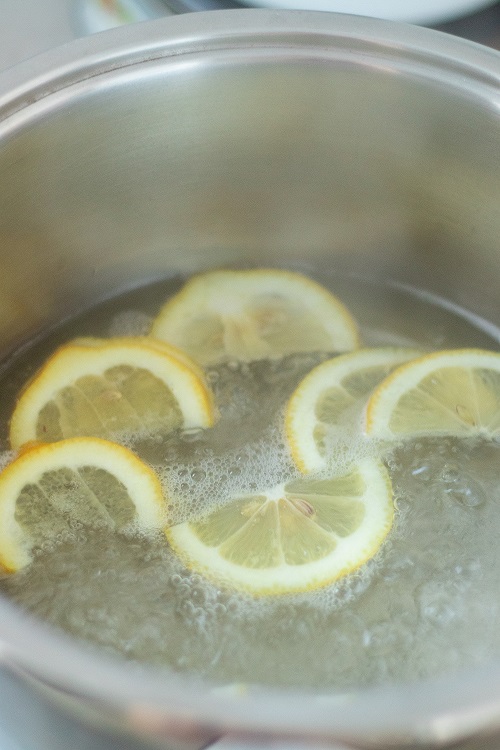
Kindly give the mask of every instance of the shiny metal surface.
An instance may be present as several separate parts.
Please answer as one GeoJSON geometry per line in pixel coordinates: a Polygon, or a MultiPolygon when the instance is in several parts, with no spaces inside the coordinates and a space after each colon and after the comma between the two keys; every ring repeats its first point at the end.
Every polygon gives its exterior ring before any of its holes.
{"type": "MultiPolygon", "coordinates": [[[[92,33],[105,30],[113,23],[124,23],[126,18],[119,18],[113,10],[107,18],[97,15],[94,8],[103,5],[102,0],[44,0],[43,4],[36,0],[0,0],[0,70],[11,66],[36,54],[92,33]]],[[[500,48],[500,2],[480,11],[450,20],[436,27],[440,30],[496,48],[500,48]]],[[[156,18],[182,12],[244,8],[244,3],[233,0],[128,0],[137,10],[135,14],[130,14],[126,20],[133,21],[156,18]]]]}
{"type": "MultiPolygon", "coordinates": [[[[79,41],[6,71],[0,77],[0,245],[3,251],[0,284],[0,347],[5,354],[54,322],[110,294],[156,277],[234,263],[276,264],[345,270],[423,287],[499,324],[500,58],[496,53],[432,31],[354,17],[265,11],[236,11],[190,15],[129,27],[79,41]]],[[[424,683],[356,691],[321,699],[293,692],[258,690],[233,695],[164,672],[144,671],[96,655],[27,618],[2,599],[0,603],[0,633],[5,657],[53,685],[90,702],[100,715],[145,736],[191,743],[228,731],[240,737],[340,739],[357,747],[441,744],[500,727],[500,664],[491,664],[466,675],[424,683]]]]}

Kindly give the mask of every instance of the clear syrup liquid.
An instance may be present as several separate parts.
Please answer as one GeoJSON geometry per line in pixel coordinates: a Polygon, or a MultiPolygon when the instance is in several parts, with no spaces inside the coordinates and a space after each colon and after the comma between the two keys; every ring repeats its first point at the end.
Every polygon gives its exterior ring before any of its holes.
{"type": "MultiPolygon", "coordinates": [[[[310,594],[258,599],[223,589],[184,569],[161,534],[153,540],[122,536],[77,524],[42,546],[29,567],[0,581],[2,591],[32,613],[75,636],[129,660],[166,666],[177,671],[195,673],[222,683],[243,682],[333,690],[383,682],[421,678],[484,662],[500,654],[498,578],[500,571],[500,484],[499,480],[500,444],[447,440],[422,440],[395,447],[387,457],[398,508],[394,529],[377,555],[359,570],[327,588],[310,594]]],[[[254,492],[296,476],[281,435],[282,406],[305,373],[324,358],[328,354],[291,356],[282,362],[233,363],[208,371],[223,416],[214,430],[173,435],[164,440],[129,435],[129,443],[157,469],[170,499],[170,512],[176,521],[197,516],[241,493],[254,492]]],[[[358,280],[336,278],[332,290],[347,304],[359,322],[365,346],[402,345],[427,350],[470,346],[499,349],[500,334],[494,327],[418,293],[358,280]]],[[[19,389],[57,345],[77,335],[130,335],[147,332],[153,314],[176,287],[175,283],[153,285],[108,302],[55,330],[6,364],[2,377],[3,407],[1,436],[4,462],[9,460],[6,425],[19,389]]],[[[346,463],[368,449],[361,443],[340,459],[346,463]]]]}

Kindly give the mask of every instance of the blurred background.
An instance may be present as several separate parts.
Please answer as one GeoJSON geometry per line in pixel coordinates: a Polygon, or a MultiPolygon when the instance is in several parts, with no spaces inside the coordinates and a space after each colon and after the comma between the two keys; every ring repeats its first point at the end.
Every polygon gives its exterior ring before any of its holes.
{"type": "Polygon", "coordinates": [[[154,0],[0,0],[0,70],[37,53],[79,37],[127,23],[138,22],[174,13],[251,6],[279,8],[296,8],[356,13],[428,26],[454,34],[500,49],[500,3],[486,0],[244,0],[154,0]]]}

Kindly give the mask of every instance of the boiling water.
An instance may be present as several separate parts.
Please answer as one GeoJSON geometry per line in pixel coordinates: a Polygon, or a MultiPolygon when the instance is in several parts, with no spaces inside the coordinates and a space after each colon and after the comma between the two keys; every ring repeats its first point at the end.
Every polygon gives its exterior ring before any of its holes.
{"type": "MultiPolygon", "coordinates": [[[[43,545],[28,568],[1,581],[1,588],[22,606],[73,635],[132,660],[160,664],[225,682],[256,682],[330,689],[427,676],[482,662],[500,653],[498,578],[500,571],[500,483],[498,479],[500,443],[422,440],[395,447],[387,458],[398,508],[394,527],[379,553],[361,569],[333,585],[312,594],[258,599],[223,589],[186,570],[171,551],[162,535],[152,539],[122,536],[76,524],[54,542],[43,545]]],[[[302,376],[326,354],[289,356],[282,362],[231,363],[208,372],[223,417],[214,429],[174,435],[165,440],[129,435],[129,443],[156,468],[170,498],[170,512],[177,521],[196,516],[238,494],[256,492],[295,476],[281,433],[282,406],[302,376]]],[[[333,288],[359,320],[365,345],[402,345],[430,349],[470,346],[498,349],[498,332],[493,327],[414,292],[351,279],[337,280],[333,288]]],[[[145,333],[159,305],[177,286],[170,282],[139,290],[105,304],[54,331],[6,364],[3,375],[3,462],[9,459],[5,427],[19,388],[58,344],[76,335],[117,335],[145,333]]],[[[360,442],[343,462],[369,449],[360,442]]]]}

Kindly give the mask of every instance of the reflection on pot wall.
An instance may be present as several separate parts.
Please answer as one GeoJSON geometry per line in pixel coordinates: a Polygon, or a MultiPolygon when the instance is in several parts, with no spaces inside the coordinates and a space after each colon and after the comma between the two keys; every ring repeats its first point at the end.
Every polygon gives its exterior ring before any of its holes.
{"type": "MultiPolygon", "coordinates": [[[[498,270],[497,238],[499,233],[497,124],[495,113],[431,89],[380,69],[375,87],[372,70],[333,68],[316,60],[304,67],[287,58],[283,64],[238,65],[229,71],[219,64],[172,62],[161,71],[151,66],[148,77],[130,98],[127,75],[103,97],[96,88],[41,127],[20,132],[0,154],[2,233],[7,247],[23,247],[33,258],[22,284],[31,283],[34,299],[40,274],[56,279],[58,289],[69,283],[67,296],[54,299],[54,316],[68,313],[67,305],[164,273],[187,272],[206,266],[251,258],[255,262],[327,264],[401,280],[440,293],[491,318],[497,316],[495,290],[488,294],[489,280],[498,270]],[[474,256],[475,277],[467,271],[474,256]]],[[[19,298],[15,273],[11,290],[19,298]]],[[[48,308],[38,304],[38,315],[48,308]]]]}

